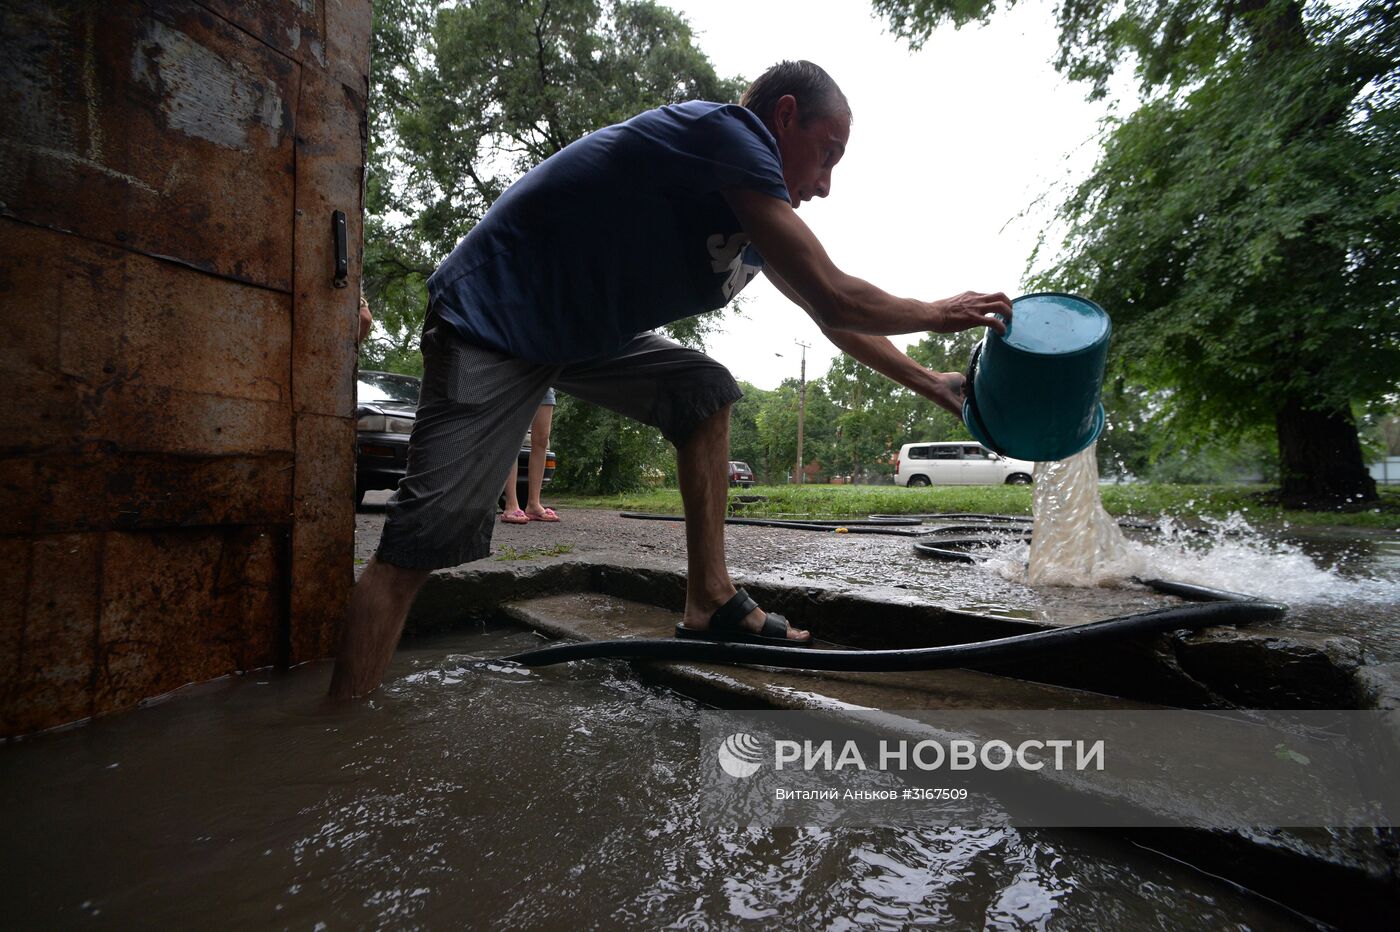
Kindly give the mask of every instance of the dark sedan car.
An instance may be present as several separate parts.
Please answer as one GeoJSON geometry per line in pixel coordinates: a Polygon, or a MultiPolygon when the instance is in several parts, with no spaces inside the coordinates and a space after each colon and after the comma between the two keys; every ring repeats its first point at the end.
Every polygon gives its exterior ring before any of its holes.
{"type": "Polygon", "coordinates": [[[751,487],[755,484],[756,478],[753,472],[746,462],[739,461],[729,461],[729,486],[734,487],[751,487]]]}
{"type": "MultiPolygon", "coordinates": [[[[405,474],[408,443],[415,417],[422,380],[413,376],[374,371],[360,371],[357,377],[357,441],[355,502],[360,503],[368,490],[394,489],[405,474]]],[[[528,431],[518,458],[518,481],[521,500],[525,500],[530,440],[528,431]]],[[[544,483],[551,482],[557,460],[553,451],[547,451],[544,483]]]]}

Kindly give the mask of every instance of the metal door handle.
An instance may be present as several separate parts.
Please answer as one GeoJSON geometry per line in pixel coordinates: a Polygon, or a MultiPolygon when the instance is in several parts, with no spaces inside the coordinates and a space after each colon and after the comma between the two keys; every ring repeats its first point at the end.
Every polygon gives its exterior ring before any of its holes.
{"type": "Polygon", "coordinates": [[[335,265],[333,282],[335,288],[343,288],[348,287],[348,255],[346,214],[342,211],[336,209],[332,215],[335,256],[335,265]]]}

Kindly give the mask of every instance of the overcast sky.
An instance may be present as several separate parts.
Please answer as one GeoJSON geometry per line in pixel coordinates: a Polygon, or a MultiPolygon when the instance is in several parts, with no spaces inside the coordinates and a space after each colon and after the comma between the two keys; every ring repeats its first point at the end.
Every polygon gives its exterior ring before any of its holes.
{"type": "MultiPolygon", "coordinates": [[[[697,42],[721,75],[754,78],[777,60],[806,58],[824,67],[844,90],[855,113],[849,148],[834,172],[831,195],[805,203],[798,214],[812,227],[839,268],[898,295],[930,300],[969,290],[1020,293],[1026,262],[1067,181],[1082,179],[1092,167],[1097,148],[1097,123],[1107,106],[1085,102],[1085,87],[1065,82],[1049,65],[1057,49],[1051,4],[1026,3],[996,15],[987,28],[942,29],[916,54],[886,32],[864,0],[659,0],[687,17],[697,33],[697,42]],[[1039,199],[1044,205],[1022,220],[1016,217],[1039,199]]],[[[805,314],[781,296],[761,276],[744,289],[743,317],[729,316],[724,334],[709,339],[707,350],[738,377],[766,390],[799,373],[798,340],[807,343],[807,377],[823,376],[836,351],[805,314]]],[[[892,337],[901,349],[921,337],[892,337]]]]}

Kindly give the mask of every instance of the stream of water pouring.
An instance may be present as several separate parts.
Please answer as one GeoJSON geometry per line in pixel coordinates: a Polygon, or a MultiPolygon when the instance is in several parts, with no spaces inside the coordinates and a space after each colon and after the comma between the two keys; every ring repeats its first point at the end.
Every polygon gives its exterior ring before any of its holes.
{"type": "Polygon", "coordinates": [[[1143,557],[1127,542],[1115,521],[1103,508],[1098,493],[1099,480],[1095,444],[1065,460],[1036,463],[1033,502],[1033,537],[1025,580],[1030,585],[1094,586],[1125,580],[1143,570],[1143,557]]]}
{"type": "Polygon", "coordinates": [[[1400,660],[1400,577],[1393,560],[1382,553],[1361,567],[1343,573],[1335,561],[1309,555],[1298,543],[1281,540],[1253,528],[1242,514],[1234,513],[1223,519],[1200,517],[1193,529],[1169,516],[1162,516],[1151,540],[1127,540],[1100,502],[1095,446],[1063,461],[1037,463],[1035,470],[1033,542],[1011,544],[990,557],[987,569],[1002,578],[1034,586],[1089,587],[1121,586],[1135,576],[1174,579],[1231,591],[1261,594],[1290,605],[1289,624],[1303,629],[1358,637],[1379,656],[1400,660]]]}

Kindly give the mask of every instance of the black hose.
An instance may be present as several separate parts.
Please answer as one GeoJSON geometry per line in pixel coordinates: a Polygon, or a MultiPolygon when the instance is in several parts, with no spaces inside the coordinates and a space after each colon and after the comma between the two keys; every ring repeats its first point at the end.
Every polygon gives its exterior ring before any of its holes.
{"type": "MultiPolygon", "coordinates": [[[[725,520],[737,523],[767,524],[771,522],[780,524],[784,522],[831,527],[855,525],[862,526],[920,526],[923,522],[919,518],[904,516],[873,516],[863,519],[821,519],[796,517],[788,519],[780,518],[752,518],[732,517],[725,520]]],[[[680,514],[620,512],[619,517],[633,519],[683,522],[686,518],[680,514]]]]}
{"type": "MultiPolygon", "coordinates": [[[[958,523],[926,528],[918,517],[872,516],[867,519],[836,520],[830,519],[784,519],[726,517],[725,524],[811,531],[830,533],[873,534],[892,536],[920,537],[945,533],[965,533],[970,531],[1011,532],[1022,532],[1022,527],[1014,525],[983,523],[958,523]]],[[[631,519],[684,522],[684,516],[668,514],[621,512],[620,517],[631,519]]],[[[1016,521],[1020,519],[1008,516],[976,515],[974,517],[985,520],[1016,521]]]]}
{"type": "Polygon", "coordinates": [[[1146,579],[1139,577],[1132,577],[1132,581],[1148,586],[1161,593],[1172,595],[1194,602],[1252,602],[1266,604],[1255,596],[1176,581],[1159,579],[1146,579]]]}
{"type": "MultiPolygon", "coordinates": [[[[921,526],[924,522],[918,518],[906,516],[873,516],[862,519],[854,518],[838,519],[791,518],[802,523],[831,526],[921,526]]],[[[770,518],[752,519],[753,520],[774,520],[770,518]]],[[[776,520],[788,520],[780,517],[776,520]]]]}
{"type": "MultiPolygon", "coordinates": [[[[916,537],[924,535],[926,531],[892,525],[896,522],[882,520],[854,519],[849,522],[818,520],[804,520],[788,521],[767,519],[727,517],[725,523],[731,525],[755,526],[831,533],[870,534],[891,536],[916,537]]],[[[633,519],[684,522],[684,516],[662,514],[622,512],[620,517],[633,519]]],[[[903,523],[918,525],[918,521],[911,520],[903,523]]]]}
{"type": "Polygon", "coordinates": [[[913,547],[921,555],[935,557],[949,562],[976,563],[978,559],[961,548],[977,548],[997,546],[1009,542],[1030,543],[1031,535],[1022,533],[1012,536],[1006,536],[999,538],[982,537],[974,538],[943,538],[930,542],[916,542],[913,547]]]}
{"type": "MultiPolygon", "coordinates": [[[[973,519],[993,520],[1005,523],[1032,523],[1034,519],[1030,516],[1016,515],[1002,515],[978,513],[926,513],[922,514],[911,514],[904,517],[923,519],[948,519],[952,520],[973,519]]],[[[1118,526],[1126,529],[1139,530],[1155,530],[1158,525],[1126,518],[1115,519],[1118,526]]],[[[870,519],[881,519],[893,516],[877,514],[871,514],[870,519]]]]}
{"type": "MultiPolygon", "coordinates": [[[[915,537],[952,532],[1021,530],[1004,525],[1029,523],[1033,520],[1029,517],[970,513],[966,514],[936,514],[897,516],[891,515],[873,515],[865,519],[786,519],[726,517],[725,524],[811,531],[831,533],[839,530],[843,533],[915,537]],[[996,524],[959,522],[932,528],[923,527],[923,518],[961,519],[965,518],[1000,522],[996,524]]],[[[631,519],[685,522],[685,516],[653,513],[620,512],[620,517],[631,519]]],[[[1155,526],[1121,519],[1118,526],[1133,529],[1151,529],[1155,526]]]]}
{"type": "Polygon", "coordinates": [[[682,662],[737,663],[828,671],[875,672],[942,669],[995,660],[1009,660],[1122,636],[1230,624],[1241,624],[1278,619],[1287,607],[1246,596],[1173,581],[1138,580],[1157,590],[1208,603],[1182,606],[966,644],[895,650],[836,650],[673,639],[625,639],[559,644],[516,654],[502,659],[530,667],[578,660],[604,658],[682,662]]]}
{"type": "MultiPolygon", "coordinates": [[[[1029,516],[1017,515],[1003,515],[980,513],[920,513],[903,516],[922,520],[935,519],[947,519],[951,520],[972,519],[994,520],[1001,522],[1032,523],[1033,518],[1029,516]]],[[[894,516],[879,514],[871,514],[871,519],[879,519],[894,516]]]]}
{"type": "Polygon", "coordinates": [[[923,528],[924,533],[933,535],[942,534],[964,534],[970,531],[979,531],[1018,535],[1026,535],[1030,533],[1024,525],[1002,524],[966,524],[959,524],[941,525],[923,528]]]}
{"type": "MultiPolygon", "coordinates": [[[[874,672],[942,669],[995,660],[1001,661],[1128,635],[1273,620],[1283,616],[1287,607],[1246,595],[1176,581],[1133,578],[1157,591],[1199,603],[972,643],[897,650],[842,650],[679,639],[621,639],[552,645],[502,658],[526,666],[541,666],[577,660],[603,658],[684,662],[737,663],[827,671],[874,672]]],[[[843,524],[727,518],[727,523],[831,532],[842,526],[850,532],[883,533],[910,536],[974,530],[1008,530],[1018,532],[1016,540],[1030,539],[1020,528],[957,524],[915,532],[895,528],[850,526],[843,524]]],[[[914,545],[918,552],[950,561],[971,563],[977,560],[962,548],[993,546],[1009,538],[944,538],[914,545]]],[[[1008,523],[1029,523],[1031,519],[1017,516],[936,514],[917,518],[970,518],[1008,523]]],[[[683,521],[681,516],[623,512],[623,518],[683,521]]],[[[872,524],[887,516],[872,515],[872,524]]]]}

